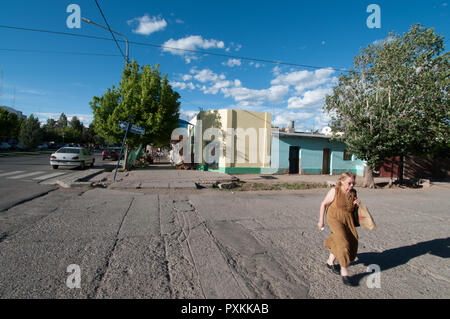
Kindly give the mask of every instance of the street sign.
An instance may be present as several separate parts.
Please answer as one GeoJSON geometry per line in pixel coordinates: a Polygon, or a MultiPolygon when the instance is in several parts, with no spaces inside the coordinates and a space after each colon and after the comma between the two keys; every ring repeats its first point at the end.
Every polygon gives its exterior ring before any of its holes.
{"type": "Polygon", "coordinates": [[[131,132],[136,134],[143,135],[145,134],[145,128],[134,125],[132,125],[130,131],[131,132]]]}
{"type": "MultiPolygon", "coordinates": [[[[145,134],[145,128],[137,126],[138,125],[132,125],[130,128],[129,132],[136,134],[143,135],[145,134]]],[[[128,123],[126,122],[120,121],[119,124],[119,129],[126,131],[127,129],[128,123]]]]}
{"type": "Polygon", "coordinates": [[[128,124],[127,122],[120,121],[119,124],[119,129],[123,130],[127,130],[128,124]]]}

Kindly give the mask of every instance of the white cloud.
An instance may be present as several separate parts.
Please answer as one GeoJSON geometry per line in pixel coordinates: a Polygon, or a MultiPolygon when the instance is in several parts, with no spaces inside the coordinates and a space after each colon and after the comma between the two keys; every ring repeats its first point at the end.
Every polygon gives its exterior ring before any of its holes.
{"type": "Polygon", "coordinates": [[[138,23],[138,25],[136,29],[132,30],[133,33],[144,35],[149,35],[155,32],[159,31],[164,30],[167,25],[167,22],[163,19],[159,17],[149,17],[146,13],[146,15],[129,20],[128,23],[130,26],[134,24],[138,23]]]}
{"type": "Polygon", "coordinates": [[[168,52],[175,55],[184,56],[186,63],[190,63],[193,60],[197,59],[195,56],[193,51],[200,49],[212,49],[210,48],[224,49],[225,45],[223,41],[219,41],[214,39],[203,39],[202,36],[197,35],[193,36],[190,36],[176,40],[170,39],[163,44],[163,51],[168,52]]]}
{"type": "Polygon", "coordinates": [[[241,64],[241,60],[232,58],[229,59],[225,62],[222,63],[222,65],[232,67],[236,66],[240,66],[241,64]]]}
{"type": "Polygon", "coordinates": [[[180,109],[179,114],[180,112],[180,119],[187,120],[185,121],[189,121],[195,117],[198,113],[198,111],[188,110],[186,110],[180,109]]]}
{"type": "Polygon", "coordinates": [[[372,42],[371,44],[377,46],[382,45],[382,44],[387,42],[387,43],[391,42],[396,38],[392,36],[389,36],[383,39],[379,39],[372,42]]]}
{"type": "Polygon", "coordinates": [[[195,89],[195,85],[191,82],[186,83],[184,82],[171,82],[171,86],[174,88],[183,90],[187,88],[191,89],[189,90],[193,90],[195,89]]]}
{"type": "Polygon", "coordinates": [[[235,86],[231,88],[225,88],[221,90],[223,94],[227,97],[231,97],[237,102],[260,102],[281,103],[284,97],[289,91],[289,86],[278,85],[280,86],[273,86],[268,89],[264,89],[260,90],[251,89],[240,86],[235,86]]]}
{"type": "Polygon", "coordinates": [[[223,81],[221,81],[214,83],[214,85],[208,88],[204,87],[203,85],[202,90],[205,94],[217,94],[219,91],[232,85],[232,82],[227,80],[223,81]]]}
{"type": "Polygon", "coordinates": [[[332,94],[332,88],[316,88],[316,89],[305,92],[302,97],[295,96],[288,99],[288,104],[287,109],[313,108],[321,108],[325,102],[325,98],[327,94],[332,94]]]}
{"type": "Polygon", "coordinates": [[[44,91],[36,89],[19,89],[18,88],[17,93],[20,93],[32,95],[39,95],[41,96],[48,95],[48,93],[44,91]]]}
{"type": "Polygon", "coordinates": [[[255,66],[253,67],[257,68],[261,67],[261,64],[260,63],[256,63],[252,61],[248,64],[251,66],[255,66]]]}
{"type": "Polygon", "coordinates": [[[193,74],[195,74],[194,77],[196,80],[202,83],[209,82],[214,82],[220,80],[225,80],[225,75],[221,74],[220,76],[209,69],[198,70],[194,68],[192,68],[190,72],[193,74]]]}
{"type": "Polygon", "coordinates": [[[336,71],[329,69],[321,69],[314,71],[295,71],[288,73],[281,74],[279,68],[275,69],[274,67],[273,73],[278,76],[273,80],[271,82],[272,85],[285,85],[294,86],[298,93],[302,94],[306,89],[315,88],[320,85],[333,83],[337,79],[330,76],[336,71]]]}
{"type": "Polygon", "coordinates": [[[280,127],[286,127],[288,123],[288,121],[295,121],[295,129],[297,130],[301,128],[297,125],[297,121],[298,122],[310,119],[314,117],[314,113],[308,112],[298,112],[282,110],[276,110],[273,115],[273,125],[280,127]]]}

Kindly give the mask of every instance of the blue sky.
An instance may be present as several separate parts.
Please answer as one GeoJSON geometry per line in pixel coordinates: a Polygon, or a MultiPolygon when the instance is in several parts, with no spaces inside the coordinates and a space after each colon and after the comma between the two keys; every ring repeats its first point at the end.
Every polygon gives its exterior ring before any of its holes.
{"type": "MultiPolygon", "coordinates": [[[[447,45],[450,34],[449,0],[415,0],[295,1],[235,0],[219,1],[144,1],[132,0],[126,1],[98,0],[112,29],[123,34],[131,41],[163,46],[165,48],[131,44],[129,56],[140,64],[159,65],[163,74],[167,74],[171,84],[181,96],[181,118],[191,119],[199,109],[241,108],[249,110],[271,112],[274,125],[286,126],[288,120],[295,120],[296,129],[305,131],[324,128],[329,118],[321,112],[325,96],[330,93],[340,71],[327,69],[348,69],[360,49],[374,42],[384,40],[390,31],[400,33],[407,32],[411,24],[420,23],[427,27],[434,27],[437,33],[444,35],[447,45]],[[381,28],[368,28],[366,20],[372,14],[365,12],[369,4],[377,4],[381,10],[381,28]],[[172,50],[171,47],[222,54],[226,56],[216,56],[172,50]],[[291,63],[296,65],[277,64],[236,58],[242,57],[291,63]],[[318,68],[307,68],[299,65],[310,65],[318,68]]],[[[92,112],[89,104],[93,96],[100,96],[110,87],[119,83],[124,62],[115,42],[17,30],[0,27],[0,75],[4,79],[0,84],[0,105],[13,106],[27,115],[34,113],[43,121],[51,117],[56,118],[63,112],[69,116],[77,115],[87,126],[92,120],[92,112]]],[[[82,16],[104,25],[104,21],[94,0],[58,0],[18,1],[3,2],[0,14],[0,26],[11,26],[111,38],[109,31],[82,22],[80,29],[68,29],[66,22],[69,15],[65,9],[72,3],[80,6],[82,16]]],[[[125,45],[120,43],[124,52],[125,45]]]]}

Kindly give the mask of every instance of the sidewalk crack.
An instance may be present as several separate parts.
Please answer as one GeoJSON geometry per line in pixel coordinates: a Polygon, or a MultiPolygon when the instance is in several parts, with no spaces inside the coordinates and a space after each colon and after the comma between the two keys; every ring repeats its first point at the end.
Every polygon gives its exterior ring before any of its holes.
{"type": "Polygon", "coordinates": [[[87,298],[90,299],[97,298],[98,292],[101,287],[103,283],[103,280],[109,268],[111,260],[113,256],[119,240],[119,235],[126,217],[128,214],[133,203],[135,198],[133,197],[125,213],[122,218],[115,236],[114,242],[112,247],[106,256],[104,264],[99,268],[98,268],[96,272],[96,276],[94,277],[93,282],[99,282],[95,286],[92,293],[89,294],[87,298]]]}

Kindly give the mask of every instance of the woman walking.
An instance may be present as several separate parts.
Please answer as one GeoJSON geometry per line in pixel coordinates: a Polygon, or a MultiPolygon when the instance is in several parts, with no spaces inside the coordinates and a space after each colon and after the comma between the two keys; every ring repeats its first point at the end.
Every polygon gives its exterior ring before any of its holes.
{"type": "Polygon", "coordinates": [[[327,210],[327,221],[332,233],[330,237],[326,239],[324,246],[331,250],[326,266],[334,272],[339,275],[339,267],[333,263],[337,259],[340,266],[340,274],[345,285],[353,286],[354,284],[349,277],[347,267],[356,257],[358,245],[358,236],[354,222],[352,213],[356,205],[360,205],[360,201],[357,197],[356,192],[353,188],[355,181],[355,174],[348,172],[344,172],[340,177],[335,187],[330,190],[321,204],[320,209],[320,213],[318,225],[320,231],[324,226],[324,215],[327,210]]]}

